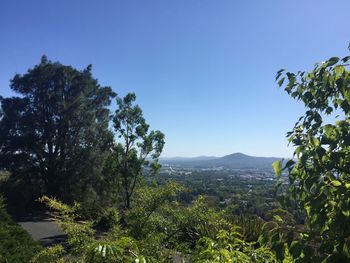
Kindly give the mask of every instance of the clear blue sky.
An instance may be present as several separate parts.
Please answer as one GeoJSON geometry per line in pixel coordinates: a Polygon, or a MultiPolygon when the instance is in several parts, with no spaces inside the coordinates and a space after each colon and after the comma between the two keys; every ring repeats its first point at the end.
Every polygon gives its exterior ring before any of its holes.
{"type": "Polygon", "coordinates": [[[285,134],[293,125],[303,110],[302,105],[291,100],[274,82],[275,71],[283,67],[295,71],[301,69],[310,69],[314,63],[335,55],[342,56],[348,54],[347,47],[350,40],[349,20],[350,1],[303,0],[293,1],[177,0],[103,1],[71,0],[49,1],[45,0],[25,1],[8,0],[0,3],[0,96],[10,96],[9,81],[16,73],[22,73],[40,61],[41,55],[46,54],[49,59],[80,68],[92,63],[94,76],[104,85],[109,85],[121,96],[130,91],[136,92],[140,104],[151,127],[163,131],[167,137],[163,156],[223,155],[235,152],[240,152],[260,156],[291,156],[292,149],[288,149],[285,134]]]}

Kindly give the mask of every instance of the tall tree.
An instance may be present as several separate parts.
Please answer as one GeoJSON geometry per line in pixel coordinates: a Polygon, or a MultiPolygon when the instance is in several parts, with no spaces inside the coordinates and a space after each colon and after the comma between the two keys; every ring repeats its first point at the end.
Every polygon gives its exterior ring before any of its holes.
{"type": "Polygon", "coordinates": [[[292,131],[288,133],[288,139],[295,147],[294,157],[297,161],[289,160],[283,168],[281,162],[274,163],[274,167],[279,177],[285,168],[289,175],[289,191],[291,195],[285,198],[286,203],[290,203],[290,197],[305,214],[307,227],[303,233],[297,233],[297,240],[290,238],[287,243],[296,262],[349,262],[350,254],[350,75],[349,66],[350,56],[342,58],[334,57],[322,63],[318,63],[311,72],[300,71],[295,73],[279,71],[277,75],[278,84],[284,87],[287,93],[293,98],[302,101],[307,110],[295,125],[292,131]],[[333,116],[325,123],[323,119],[328,115],[333,116]],[[329,121],[336,117],[333,123],[329,121]]]}
{"type": "Polygon", "coordinates": [[[38,195],[44,193],[65,199],[78,198],[85,191],[90,189],[103,165],[103,161],[113,139],[113,135],[108,129],[110,114],[108,107],[115,94],[110,87],[101,87],[96,79],[92,78],[91,65],[81,71],[57,62],[53,63],[43,56],[40,63],[23,75],[16,74],[11,81],[11,89],[21,96],[1,99],[2,116],[0,122],[0,167],[11,172],[13,182],[14,181],[30,187],[31,194],[38,195]]]}
{"type": "Polygon", "coordinates": [[[116,135],[123,141],[116,144],[108,165],[109,177],[107,180],[111,183],[111,188],[118,190],[121,195],[122,209],[127,210],[131,208],[131,202],[134,191],[137,184],[144,174],[146,170],[151,173],[155,173],[160,167],[158,160],[164,145],[164,134],[159,131],[149,131],[149,126],[144,119],[142,111],[138,105],[134,105],[136,98],[135,93],[129,93],[123,98],[117,97],[117,102],[118,108],[115,113],[113,120],[116,135]]]}

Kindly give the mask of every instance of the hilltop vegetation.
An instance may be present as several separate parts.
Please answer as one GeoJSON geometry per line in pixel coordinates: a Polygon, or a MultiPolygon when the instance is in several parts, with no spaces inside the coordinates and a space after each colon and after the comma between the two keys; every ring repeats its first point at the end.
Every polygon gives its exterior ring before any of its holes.
{"type": "MultiPolygon", "coordinates": [[[[350,77],[349,56],[341,59],[334,57],[314,67],[313,71],[295,73],[278,71],[276,79],[291,97],[303,102],[307,110],[288,134],[288,141],[296,147],[293,160],[274,162],[273,167],[277,176],[276,188],[270,180],[260,183],[252,178],[211,178],[205,173],[169,177],[179,182],[164,179],[159,160],[165,141],[164,133],[152,131],[146,121],[133,93],[120,97],[109,87],[102,87],[92,75],[90,66],[80,71],[43,57],[40,63],[23,75],[16,75],[11,82],[11,87],[20,96],[1,99],[0,140],[1,191],[10,206],[27,208],[39,204],[52,211],[68,238],[64,243],[42,249],[21,229],[13,223],[1,205],[0,210],[0,260],[7,262],[125,262],[172,262],[175,255],[198,262],[349,262],[350,256],[350,133],[350,77]],[[335,112],[342,112],[335,123],[325,125],[322,118],[335,112]],[[114,97],[118,106],[114,113],[110,113],[109,106],[114,97]],[[268,206],[258,207],[263,201],[269,202],[268,206]],[[201,185],[199,178],[210,183],[201,185]],[[231,203],[219,204],[229,198],[231,203]],[[14,246],[21,254],[13,253],[14,246]]],[[[255,159],[238,154],[217,159],[209,158],[204,161],[213,167],[229,162],[247,169],[255,159]],[[237,163],[231,161],[236,157],[237,163]]],[[[276,159],[259,159],[259,163],[264,166],[276,159]]],[[[220,176],[230,176],[222,172],[220,176]]]]}
{"type": "Polygon", "coordinates": [[[221,157],[205,157],[183,158],[172,158],[160,159],[161,163],[179,166],[183,167],[200,168],[210,168],[221,167],[229,169],[271,169],[273,163],[281,158],[267,157],[256,157],[247,155],[240,153],[234,153],[221,157]]]}

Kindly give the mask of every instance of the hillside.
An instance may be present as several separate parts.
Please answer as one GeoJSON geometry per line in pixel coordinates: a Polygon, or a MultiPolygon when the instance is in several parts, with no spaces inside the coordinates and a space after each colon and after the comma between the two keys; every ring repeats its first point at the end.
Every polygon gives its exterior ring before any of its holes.
{"type": "Polygon", "coordinates": [[[180,157],[170,158],[161,158],[160,162],[163,164],[168,165],[180,166],[188,168],[207,168],[222,167],[232,169],[254,169],[271,168],[273,162],[282,158],[270,157],[259,157],[251,156],[241,153],[235,153],[221,157],[203,156],[199,157],[187,158],[180,157]]]}

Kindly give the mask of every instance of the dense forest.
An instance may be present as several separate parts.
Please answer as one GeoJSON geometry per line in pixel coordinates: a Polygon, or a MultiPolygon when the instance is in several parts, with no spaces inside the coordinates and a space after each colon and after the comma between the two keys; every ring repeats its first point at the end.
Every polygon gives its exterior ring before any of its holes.
{"type": "Polygon", "coordinates": [[[51,61],[43,56],[40,63],[21,75],[16,73],[10,85],[17,96],[0,99],[0,262],[198,262],[350,262],[350,56],[341,58],[333,57],[324,62],[316,64],[311,72],[299,71],[295,73],[282,70],[277,72],[276,81],[291,97],[305,106],[305,112],[287,134],[287,141],[296,148],[292,160],[273,162],[275,180],[259,180],[235,175],[229,170],[212,171],[204,170],[190,173],[165,174],[159,161],[166,139],[161,131],[150,129],[136,100],[134,92],[121,97],[110,87],[101,86],[92,73],[91,64],[82,70],[51,61]],[[48,210],[67,236],[64,241],[47,246],[33,240],[30,235],[12,220],[10,215],[13,210],[48,210]],[[115,111],[111,112],[111,104],[115,99],[117,107],[115,111]],[[325,116],[334,122],[324,121],[325,116]]]}

